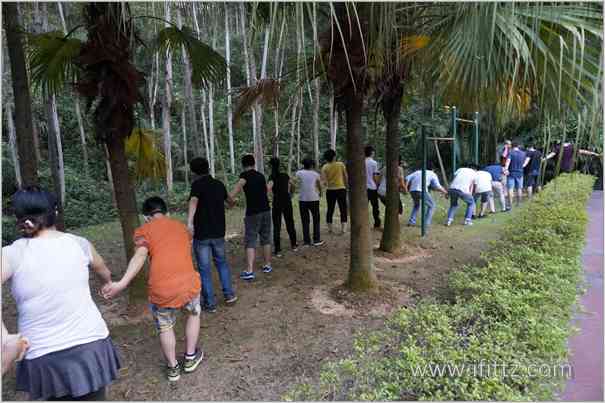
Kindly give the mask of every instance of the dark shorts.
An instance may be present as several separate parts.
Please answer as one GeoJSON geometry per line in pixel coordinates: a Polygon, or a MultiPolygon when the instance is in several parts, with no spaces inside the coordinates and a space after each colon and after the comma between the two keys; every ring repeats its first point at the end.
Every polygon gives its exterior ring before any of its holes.
{"type": "Polygon", "coordinates": [[[492,191],[488,191],[486,192],[476,193],[474,196],[475,201],[479,199],[481,199],[481,203],[485,203],[489,201],[490,198],[493,198],[493,193],[492,191]]]}
{"type": "Polygon", "coordinates": [[[534,174],[536,175],[529,174],[528,176],[527,174],[527,179],[526,186],[529,187],[533,187],[538,185],[539,175],[540,174],[534,174]]]}
{"type": "Polygon", "coordinates": [[[272,223],[271,210],[253,215],[246,216],[244,220],[245,226],[245,235],[244,239],[246,248],[256,248],[258,239],[260,236],[260,246],[271,245],[271,239],[272,223]]]}

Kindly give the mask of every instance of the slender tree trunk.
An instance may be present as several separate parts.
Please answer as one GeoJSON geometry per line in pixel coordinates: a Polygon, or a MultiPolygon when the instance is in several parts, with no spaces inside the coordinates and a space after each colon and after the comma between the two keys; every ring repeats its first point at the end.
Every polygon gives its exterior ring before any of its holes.
{"type": "Polygon", "coordinates": [[[12,104],[6,101],[5,108],[5,112],[7,124],[9,140],[9,146],[12,160],[14,168],[17,187],[21,189],[22,183],[20,164],[17,149],[15,128],[13,118],[12,108],[12,104]]]}
{"type": "Polygon", "coordinates": [[[288,174],[291,175],[292,171],[292,166],[294,147],[294,141],[296,133],[297,114],[298,100],[299,98],[296,94],[294,97],[294,103],[292,107],[291,118],[291,127],[290,140],[288,160],[288,174]]]}
{"type": "Polygon", "coordinates": [[[228,12],[227,3],[224,3],[225,31],[225,49],[227,68],[226,74],[227,96],[227,120],[229,144],[230,168],[231,173],[235,175],[235,160],[234,143],[232,107],[231,82],[231,62],[230,39],[229,12],[228,12]]]}
{"type": "Polygon", "coordinates": [[[113,182],[113,177],[111,169],[110,159],[107,144],[103,144],[104,155],[105,157],[105,162],[107,178],[109,184],[112,197],[113,207],[117,208],[116,196],[115,195],[115,190],[113,182]]]}
{"type": "Polygon", "coordinates": [[[16,3],[2,3],[3,14],[2,19],[5,30],[11,70],[11,78],[15,103],[15,115],[16,137],[18,154],[21,165],[22,182],[23,186],[34,185],[38,183],[38,160],[30,157],[35,144],[32,124],[31,101],[24,50],[22,40],[22,29],[16,3]]]}
{"type": "MultiPolygon", "coordinates": [[[[156,129],[156,116],[155,107],[157,103],[157,96],[159,87],[160,65],[159,61],[160,57],[159,52],[154,52],[153,59],[151,71],[151,76],[148,82],[149,111],[149,117],[151,124],[151,128],[154,132],[156,129]]],[[[155,17],[155,3],[151,2],[152,12],[152,16],[155,17]]],[[[158,25],[154,24],[154,35],[157,35],[157,26],[158,25]]]]}
{"type": "MultiPolygon", "coordinates": [[[[277,49],[275,53],[275,62],[274,66],[275,76],[277,78],[281,77],[281,70],[283,66],[283,60],[285,51],[282,47],[286,20],[285,15],[282,20],[278,42],[277,49]]],[[[275,103],[274,114],[274,134],[272,144],[272,153],[273,157],[279,157],[279,109],[280,103],[278,98],[275,103]]]]}
{"type": "Polygon", "coordinates": [[[372,239],[369,220],[368,200],[366,186],[366,174],[363,147],[364,149],[361,117],[363,112],[363,95],[353,90],[352,86],[348,86],[346,95],[349,103],[346,112],[347,134],[346,138],[347,158],[347,170],[349,179],[350,199],[350,218],[351,224],[350,231],[351,235],[350,250],[350,264],[347,287],[354,291],[363,291],[375,289],[377,285],[377,280],[373,265],[372,239]]]}
{"type": "Polygon", "coordinates": [[[187,146],[186,120],[185,109],[182,109],[181,119],[183,147],[183,161],[185,180],[186,186],[189,187],[189,171],[187,151],[188,147],[187,146]]]}
{"type": "Polygon", "coordinates": [[[205,149],[205,154],[206,158],[210,159],[210,151],[209,147],[208,134],[206,114],[206,109],[207,101],[206,92],[203,90],[201,90],[201,96],[202,100],[201,105],[201,113],[202,129],[204,141],[205,149]]]}
{"type": "Polygon", "coordinates": [[[383,101],[383,112],[386,123],[386,158],[387,162],[386,169],[386,205],[384,227],[380,248],[384,251],[392,253],[400,249],[401,245],[400,234],[399,209],[399,181],[398,181],[400,137],[399,130],[399,122],[401,111],[401,97],[403,93],[403,89],[400,81],[392,82],[392,86],[393,93],[386,95],[383,101]]]}
{"type": "MultiPolygon", "coordinates": [[[[165,88],[162,106],[162,117],[164,140],[164,152],[166,164],[166,181],[167,189],[168,193],[173,191],[173,177],[172,162],[171,145],[172,141],[171,134],[171,116],[172,88],[173,84],[172,79],[172,56],[170,51],[167,51],[165,58],[165,88]]],[[[165,11],[166,27],[170,26],[169,22],[171,21],[171,6],[168,1],[165,5],[165,11]]]]}
{"type": "MultiPolygon", "coordinates": [[[[87,177],[90,175],[89,166],[89,161],[86,136],[84,128],[82,116],[78,98],[74,96],[74,108],[78,125],[80,135],[80,139],[82,150],[82,159],[84,167],[85,174],[87,177]]],[[[57,3],[58,10],[61,21],[64,34],[68,34],[66,22],[61,1],[57,3]]]]}
{"type": "MultiPolygon", "coordinates": [[[[187,111],[189,118],[190,139],[192,139],[194,152],[196,156],[202,156],[201,141],[196,141],[199,137],[199,133],[197,117],[193,92],[192,80],[191,78],[192,70],[189,58],[183,46],[182,48],[182,58],[184,70],[183,78],[184,77],[185,102],[187,111]]],[[[182,21],[182,15],[179,7],[176,7],[177,26],[181,28],[183,24],[182,21]]],[[[196,13],[195,3],[192,3],[192,11],[196,13]]]]}
{"type": "Polygon", "coordinates": [[[300,169],[301,165],[301,122],[304,106],[304,98],[303,91],[301,88],[299,97],[300,101],[300,106],[298,110],[297,129],[297,169],[300,169]]]}
{"type": "MultiPolygon", "coordinates": [[[[208,94],[208,125],[210,152],[210,156],[209,160],[210,164],[210,174],[214,177],[216,173],[215,168],[216,163],[215,152],[215,144],[214,109],[214,85],[210,83],[208,94]]],[[[217,42],[217,34],[218,28],[216,24],[214,24],[214,28],[212,31],[212,48],[216,50],[217,42]]]]}
{"type": "Polygon", "coordinates": [[[313,130],[314,158],[318,167],[319,165],[320,154],[319,147],[319,123],[320,101],[320,87],[321,89],[319,78],[314,80],[315,94],[315,98],[313,120],[313,130]]]}
{"type": "MultiPolygon", "coordinates": [[[[65,190],[65,175],[63,155],[61,133],[59,119],[57,109],[56,95],[52,94],[47,98],[45,104],[46,108],[47,126],[49,155],[50,169],[53,180],[54,190],[58,199],[58,215],[57,226],[59,230],[64,230],[64,220],[65,190]]],[[[34,11],[36,15],[36,19],[41,22],[41,28],[42,32],[49,32],[47,3],[42,3],[42,14],[36,4],[34,11]]]]}
{"type": "Polygon", "coordinates": [[[338,111],[335,104],[334,99],[334,94],[332,90],[330,101],[330,143],[331,149],[336,150],[336,143],[338,124],[338,111]]]}

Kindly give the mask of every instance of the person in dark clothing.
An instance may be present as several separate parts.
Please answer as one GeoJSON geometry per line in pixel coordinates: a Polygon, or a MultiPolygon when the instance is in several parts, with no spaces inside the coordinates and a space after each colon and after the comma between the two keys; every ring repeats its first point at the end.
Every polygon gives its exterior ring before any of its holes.
{"type": "Polygon", "coordinates": [[[244,171],[240,174],[240,178],[229,195],[231,203],[242,190],[245,194],[246,203],[244,244],[245,243],[247,262],[247,269],[240,273],[240,278],[249,281],[255,278],[253,268],[256,256],[256,248],[259,237],[263,250],[264,264],[262,269],[263,273],[268,273],[272,272],[271,259],[271,238],[272,222],[269,201],[267,195],[267,183],[264,175],[255,169],[256,162],[253,155],[248,154],[243,156],[241,161],[244,171]]]}
{"type": "MultiPolygon", "coordinates": [[[[547,160],[555,157],[559,158],[559,153],[562,152],[560,167],[560,172],[570,173],[573,169],[575,164],[574,157],[574,145],[570,143],[566,142],[562,144],[559,141],[554,147],[552,152],[551,152],[544,158],[547,160]]],[[[578,154],[581,155],[600,156],[600,154],[588,150],[582,149],[578,149],[578,154]]]]}
{"type": "Polygon", "coordinates": [[[526,178],[526,184],[528,196],[530,198],[532,197],[534,188],[538,190],[540,189],[539,178],[540,174],[540,170],[542,159],[542,155],[541,151],[537,150],[533,145],[530,145],[527,150],[526,155],[531,159],[525,168],[526,178]]]}
{"type": "Polygon", "coordinates": [[[512,147],[505,165],[504,171],[509,173],[507,180],[507,184],[510,206],[512,208],[513,202],[513,198],[516,189],[517,192],[517,206],[519,206],[522,198],[523,176],[524,169],[528,164],[530,159],[525,152],[521,151],[518,143],[513,142],[512,147]]]}
{"type": "Polygon", "coordinates": [[[211,261],[213,260],[219,275],[225,301],[229,305],[235,303],[237,299],[232,288],[231,271],[226,257],[225,238],[225,203],[228,199],[227,190],[222,182],[212,177],[209,172],[209,164],[207,159],[198,157],[190,161],[190,168],[193,173],[198,176],[191,186],[188,213],[188,227],[193,236],[193,246],[202,284],[203,309],[211,313],[216,312],[216,301],[212,284],[211,261]]]}
{"type": "Polygon", "coordinates": [[[279,158],[273,158],[270,160],[271,170],[271,174],[269,178],[268,187],[273,194],[272,212],[273,226],[274,256],[281,257],[281,219],[283,215],[287,231],[290,239],[290,243],[293,251],[297,251],[297,236],[294,223],[292,202],[291,197],[293,186],[289,176],[285,173],[280,172],[280,162],[279,158]]]}

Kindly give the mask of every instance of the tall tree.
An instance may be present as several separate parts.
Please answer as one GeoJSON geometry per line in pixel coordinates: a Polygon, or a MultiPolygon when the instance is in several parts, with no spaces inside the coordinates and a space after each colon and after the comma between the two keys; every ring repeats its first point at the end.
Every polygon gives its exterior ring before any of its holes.
{"type": "Polygon", "coordinates": [[[231,43],[229,17],[229,10],[226,1],[224,7],[225,33],[225,53],[227,65],[226,75],[227,95],[227,121],[229,144],[230,170],[232,174],[235,174],[235,158],[234,143],[233,122],[232,105],[231,82],[231,43]]]}
{"type": "MultiPolygon", "coordinates": [[[[162,99],[162,116],[163,138],[163,144],[166,168],[166,183],[168,192],[173,192],[173,186],[172,147],[171,122],[172,90],[173,86],[172,61],[172,51],[167,48],[165,56],[165,78],[164,95],[162,99]]],[[[165,2],[165,27],[171,27],[171,2],[165,2]]]]}
{"type": "Polygon", "coordinates": [[[15,173],[15,177],[17,186],[21,188],[22,184],[22,180],[20,164],[17,148],[16,135],[13,115],[11,102],[5,102],[5,117],[7,122],[7,126],[9,139],[9,147],[12,161],[15,173]]]}
{"type": "Polygon", "coordinates": [[[11,79],[15,103],[15,119],[17,150],[21,167],[23,186],[34,185],[38,183],[38,162],[36,158],[31,158],[31,153],[34,148],[35,142],[32,127],[31,96],[23,45],[21,20],[16,3],[3,2],[2,6],[3,14],[2,18],[7,40],[7,46],[9,55],[11,71],[11,79]]]}
{"type": "MultiPolygon", "coordinates": [[[[87,177],[90,175],[89,162],[86,134],[85,132],[83,120],[79,102],[79,101],[76,97],[74,100],[74,109],[76,116],[80,137],[81,146],[82,150],[82,155],[84,168],[84,172],[87,177]]],[[[61,2],[56,2],[64,34],[67,35],[67,26],[64,12],[63,7],[61,2]]]]}

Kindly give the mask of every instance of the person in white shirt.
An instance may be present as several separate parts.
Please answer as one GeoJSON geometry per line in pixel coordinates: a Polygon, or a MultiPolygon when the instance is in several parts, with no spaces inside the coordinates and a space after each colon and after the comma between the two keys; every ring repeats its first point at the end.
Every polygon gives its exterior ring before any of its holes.
{"type": "Polygon", "coordinates": [[[320,236],[320,210],[321,178],[319,173],[313,170],[315,163],[310,157],[303,160],[303,169],[296,172],[295,176],[298,182],[300,191],[299,198],[299,207],[303,229],[303,233],[304,245],[320,246],[324,244],[320,236]],[[313,242],[311,242],[310,231],[309,227],[311,215],[313,222],[313,242]]]}
{"type": "MultiPolygon", "coordinates": [[[[387,181],[387,177],[386,173],[387,169],[386,166],[381,170],[380,183],[377,190],[378,196],[381,202],[386,206],[387,181]]],[[[407,189],[406,184],[404,179],[403,160],[399,155],[397,180],[398,186],[398,191],[400,192],[407,193],[407,189]]],[[[400,216],[403,212],[404,205],[399,198],[399,214],[400,216]]]]}
{"type": "MultiPolygon", "coordinates": [[[[414,172],[405,178],[406,184],[413,201],[413,208],[408,221],[408,226],[415,226],[418,212],[421,208],[422,192],[422,170],[419,169],[414,172]]],[[[435,204],[432,198],[429,190],[434,189],[442,193],[447,197],[447,191],[442,187],[436,174],[431,170],[427,168],[426,175],[426,186],[425,201],[427,208],[425,215],[425,222],[427,226],[431,224],[433,214],[435,208],[435,204]]],[[[426,167],[429,168],[430,164],[426,167]]]]}
{"type": "Polygon", "coordinates": [[[472,164],[468,167],[464,167],[459,169],[455,172],[453,181],[450,185],[448,192],[450,199],[450,207],[448,211],[446,226],[450,226],[452,223],[456,212],[458,208],[458,199],[462,199],[467,204],[464,225],[472,225],[472,218],[475,207],[473,195],[476,178],[476,166],[472,164]]]}
{"type": "Polygon", "coordinates": [[[367,145],[364,150],[365,156],[365,162],[367,186],[367,193],[368,199],[372,207],[372,211],[374,222],[374,228],[379,228],[381,225],[379,204],[378,197],[378,185],[380,182],[380,173],[378,163],[373,159],[374,149],[371,145],[367,145]]]}
{"type": "Polygon", "coordinates": [[[495,213],[494,197],[493,193],[492,182],[492,177],[490,173],[485,171],[481,171],[477,171],[475,182],[475,191],[474,195],[475,203],[480,199],[481,203],[480,213],[478,214],[478,218],[484,218],[489,203],[490,212],[495,213]]]}
{"type": "MultiPolygon", "coordinates": [[[[86,239],[56,230],[56,196],[36,186],[30,186],[18,191],[12,199],[18,227],[23,237],[2,249],[2,284],[11,279],[11,293],[16,302],[18,314],[18,331],[27,341],[28,348],[22,361],[17,362],[16,389],[29,393],[30,400],[105,400],[105,387],[117,378],[120,365],[120,360],[110,337],[108,328],[92,298],[89,284],[90,268],[108,285],[111,281],[111,273],[91,243],[86,239]]],[[[10,340],[6,327],[2,324],[2,340],[10,340]]]]}

